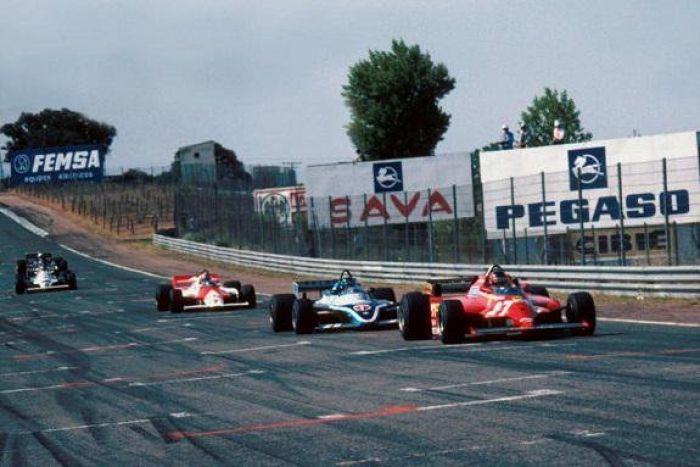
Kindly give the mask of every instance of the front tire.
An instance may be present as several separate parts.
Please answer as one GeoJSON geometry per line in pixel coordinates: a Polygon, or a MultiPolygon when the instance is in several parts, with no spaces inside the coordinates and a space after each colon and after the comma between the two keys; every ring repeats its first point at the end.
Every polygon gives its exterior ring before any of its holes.
{"type": "Polygon", "coordinates": [[[241,302],[248,302],[248,308],[254,309],[257,306],[255,288],[251,285],[247,284],[240,287],[240,296],[239,298],[241,302]]]}
{"type": "Polygon", "coordinates": [[[293,330],[292,317],[292,307],[296,298],[294,294],[276,294],[271,297],[269,307],[269,320],[271,327],[274,332],[281,332],[293,330]]]}
{"type": "Polygon", "coordinates": [[[310,299],[301,298],[295,300],[292,309],[292,323],[296,334],[311,334],[315,325],[315,314],[313,308],[313,303],[310,299]]]}
{"type": "Polygon", "coordinates": [[[570,295],[567,300],[566,315],[568,323],[580,323],[582,327],[573,331],[575,335],[589,336],[594,334],[596,326],[596,310],[592,296],[586,292],[577,292],[570,295]]]}
{"type": "Polygon", "coordinates": [[[162,284],[157,286],[155,297],[158,311],[168,311],[170,308],[170,298],[172,287],[170,284],[162,284]]]}
{"type": "Polygon", "coordinates": [[[26,289],[26,283],[22,277],[18,277],[16,280],[15,285],[15,291],[17,295],[21,295],[25,293],[26,289]]]}
{"type": "Polygon", "coordinates": [[[239,293],[240,295],[241,291],[241,282],[239,281],[234,280],[232,281],[227,281],[223,284],[225,288],[229,288],[236,289],[239,293]]]}
{"type": "Polygon", "coordinates": [[[74,272],[68,272],[66,273],[67,277],[67,281],[69,288],[69,290],[77,290],[78,286],[77,285],[77,278],[74,272]]]}
{"type": "Polygon", "coordinates": [[[26,274],[27,269],[26,264],[26,260],[17,260],[16,263],[16,271],[17,275],[24,277],[26,274]]]}
{"type": "Polygon", "coordinates": [[[432,329],[430,305],[429,297],[419,292],[411,292],[403,296],[400,305],[398,313],[398,322],[400,331],[404,340],[417,340],[428,339],[432,337],[432,329]]]}
{"type": "Polygon", "coordinates": [[[440,331],[441,340],[443,344],[453,344],[460,343],[463,339],[465,332],[465,328],[464,311],[461,302],[454,300],[446,300],[440,304],[439,311],[438,324],[440,331]]]}

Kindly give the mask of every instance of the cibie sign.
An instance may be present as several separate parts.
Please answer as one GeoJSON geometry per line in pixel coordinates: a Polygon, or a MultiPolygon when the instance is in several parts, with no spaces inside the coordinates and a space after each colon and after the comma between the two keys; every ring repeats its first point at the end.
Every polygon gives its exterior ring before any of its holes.
{"type": "Polygon", "coordinates": [[[75,146],[52,148],[41,148],[11,151],[9,155],[11,170],[11,181],[12,185],[70,181],[100,181],[104,172],[104,147],[97,145],[80,145],[75,146]]]}

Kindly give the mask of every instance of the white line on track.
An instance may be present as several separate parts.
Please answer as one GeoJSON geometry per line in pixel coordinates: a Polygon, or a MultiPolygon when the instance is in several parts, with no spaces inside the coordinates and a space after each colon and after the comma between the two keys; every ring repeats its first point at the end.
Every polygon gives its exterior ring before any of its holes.
{"type": "MultiPolygon", "coordinates": [[[[96,428],[114,427],[126,425],[141,424],[150,423],[151,419],[136,419],[117,422],[110,422],[94,424],[73,426],[47,429],[41,431],[41,433],[50,433],[59,432],[80,430],[96,428]]],[[[174,418],[187,418],[192,416],[191,414],[181,412],[168,415],[174,418]]]]}
{"type": "Polygon", "coordinates": [[[538,389],[519,395],[496,398],[492,399],[476,400],[437,405],[425,406],[418,407],[416,411],[424,411],[437,410],[449,408],[482,405],[501,402],[509,402],[542,397],[562,394],[562,391],[547,389],[538,389]]]}
{"type": "Polygon", "coordinates": [[[238,373],[228,373],[224,374],[200,377],[181,378],[169,380],[141,383],[143,382],[134,382],[129,384],[128,386],[136,386],[140,387],[145,386],[151,386],[167,384],[171,384],[209,380],[225,379],[229,378],[240,377],[253,374],[261,374],[266,373],[262,370],[249,370],[249,371],[238,373]]]}
{"type": "Polygon", "coordinates": [[[437,346],[433,345],[429,346],[419,346],[380,350],[370,351],[369,350],[355,351],[348,353],[351,355],[357,355],[361,356],[374,355],[394,352],[413,351],[443,351],[456,350],[470,352],[490,352],[534,348],[563,347],[576,345],[575,343],[561,344],[557,344],[547,343],[531,345],[521,345],[503,346],[492,344],[470,343],[472,344],[443,345],[437,346]],[[463,347],[471,347],[466,349],[463,347]]]}
{"type": "Polygon", "coordinates": [[[98,258],[92,256],[72,248],[64,244],[59,243],[59,246],[73,253],[88,259],[116,268],[130,272],[141,274],[149,277],[161,279],[169,279],[169,277],[164,276],[160,275],[129,267],[124,266],[98,258]]]}
{"type": "Polygon", "coordinates": [[[453,384],[426,388],[405,387],[398,389],[401,391],[412,392],[438,391],[456,388],[465,387],[476,385],[484,385],[508,382],[522,381],[527,380],[548,378],[550,377],[570,374],[573,372],[567,371],[550,371],[552,372],[516,377],[504,378],[473,382],[453,384]]]}
{"type": "MultiPolygon", "coordinates": [[[[247,314],[243,314],[239,311],[238,313],[230,314],[218,314],[212,315],[194,316],[190,316],[178,318],[175,317],[158,319],[156,322],[161,323],[171,322],[179,320],[194,320],[217,319],[228,319],[232,318],[247,317],[249,318],[253,315],[247,314]]],[[[222,313],[220,312],[214,312],[217,313],[222,313]]]]}
{"type": "Polygon", "coordinates": [[[692,328],[700,328],[700,324],[694,323],[668,322],[657,321],[643,320],[627,319],[619,318],[604,318],[601,317],[597,318],[598,321],[624,323],[635,324],[651,325],[664,326],[685,327],[692,328]]]}
{"type": "Polygon", "coordinates": [[[149,327],[130,329],[125,330],[128,332],[134,332],[138,333],[150,331],[168,329],[185,327],[187,328],[192,326],[192,323],[186,322],[182,324],[173,325],[169,326],[159,326],[149,327]]]}
{"type": "Polygon", "coordinates": [[[68,371],[80,368],[79,367],[71,366],[63,366],[59,367],[40,370],[26,371],[16,372],[4,373],[0,374],[0,377],[7,376],[21,375],[25,375],[45,373],[61,371],[68,371]]]}
{"type": "Polygon", "coordinates": [[[272,350],[282,348],[286,348],[290,347],[299,346],[309,345],[312,343],[309,341],[298,341],[298,342],[291,344],[274,345],[266,346],[255,347],[234,349],[229,350],[217,351],[205,351],[199,352],[203,355],[215,355],[246,352],[264,350],[272,350]]]}

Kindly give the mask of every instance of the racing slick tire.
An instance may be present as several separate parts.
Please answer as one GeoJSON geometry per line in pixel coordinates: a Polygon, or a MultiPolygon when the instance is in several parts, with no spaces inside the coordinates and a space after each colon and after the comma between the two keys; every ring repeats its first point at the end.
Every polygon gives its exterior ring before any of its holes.
{"type": "Polygon", "coordinates": [[[64,258],[60,257],[56,257],[54,261],[56,265],[58,271],[64,272],[68,270],[68,264],[66,260],[64,258]]]}
{"type": "Polygon", "coordinates": [[[410,292],[402,297],[398,313],[398,323],[400,331],[404,340],[415,340],[428,339],[432,337],[432,329],[429,297],[419,292],[410,292]]]}
{"type": "Polygon", "coordinates": [[[584,327],[572,331],[574,335],[590,336],[595,332],[596,322],[596,311],[593,299],[589,293],[585,292],[576,292],[568,296],[567,301],[566,312],[567,322],[572,323],[581,323],[584,327]]]}
{"type": "Polygon", "coordinates": [[[184,300],[182,294],[182,290],[178,289],[171,289],[170,294],[170,311],[173,313],[179,313],[184,311],[184,300]]]}
{"type": "Polygon", "coordinates": [[[313,303],[311,300],[304,298],[295,299],[292,309],[292,324],[296,334],[308,334],[312,333],[315,325],[315,313],[313,309],[313,303]]]}
{"type": "Polygon", "coordinates": [[[438,326],[440,333],[440,337],[443,344],[453,344],[460,343],[463,339],[465,331],[464,322],[464,311],[461,302],[454,300],[446,300],[441,303],[438,312],[438,326]]]}
{"type": "Polygon", "coordinates": [[[369,296],[376,300],[385,300],[396,303],[396,298],[394,290],[391,288],[371,288],[369,291],[369,296]]]}
{"type": "Polygon", "coordinates": [[[529,294],[535,295],[539,296],[550,297],[548,290],[543,286],[531,285],[527,285],[526,290],[529,294]]]}
{"type": "Polygon", "coordinates": [[[66,277],[66,281],[68,285],[69,290],[77,290],[78,286],[77,285],[77,278],[74,272],[66,272],[65,277],[66,277]]]}
{"type": "Polygon", "coordinates": [[[17,295],[21,295],[25,293],[26,289],[26,283],[23,276],[21,276],[18,274],[16,279],[15,286],[15,291],[17,295]]]}
{"type": "Polygon", "coordinates": [[[225,288],[231,288],[236,289],[239,293],[240,294],[242,289],[240,281],[234,281],[236,280],[232,281],[227,281],[223,284],[225,288]]]}
{"type": "Polygon", "coordinates": [[[170,308],[170,299],[172,287],[170,284],[162,284],[157,286],[155,294],[155,298],[157,307],[157,311],[168,311],[170,308]]]}
{"type": "Polygon", "coordinates": [[[281,332],[293,330],[292,319],[292,307],[296,299],[296,296],[292,294],[276,294],[271,297],[269,305],[269,320],[271,327],[274,332],[281,332]]]}
{"type": "Polygon", "coordinates": [[[16,272],[18,276],[22,276],[22,277],[26,276],[26,269],[27,271],[26,264],[26,260],[17,260],[16,265],[16,272]]]}
{"type": "Polygon", "coordinates": [[[254,287],[249,284],[247,284],[242,286],[241,285],[239,298],[241,302],[248,302],[248,308],[252,309],[256,308],[257,303],[256,300],[256,295],[254,287]]]}

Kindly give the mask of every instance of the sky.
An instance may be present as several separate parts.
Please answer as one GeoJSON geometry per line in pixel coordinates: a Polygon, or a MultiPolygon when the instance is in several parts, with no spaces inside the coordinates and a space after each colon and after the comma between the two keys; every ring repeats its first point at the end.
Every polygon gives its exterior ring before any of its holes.
{"type": "Polygon", "coordinates": [[[351,116],[340,94],[351,65],[368,57],[369,50],[388,50],[394,37],[419,46],[436,62],[445,63],[457,86],[440,104],[452,117],[450,127],[436,149],[437,154],[470,151],[498,139],[502,123],[517,125],[521,113],[546,86],[568,91],[581,113],[582,125],[598,139],[623,138],[636,132],[647,135],[700,129],[700,1],[568,1],[328,0],[196,0],[0,0],[0,124],[15,121],[21,112],[66,107],[115,126],[119,132],[106,162],[111,168],[163,166],[171,163],[175,151],[181,146],[212,139],[235,151],[244,163],[252,165],[297,161],[306,164],[351,160],[356,155],[345,128],[351,116]]]}

